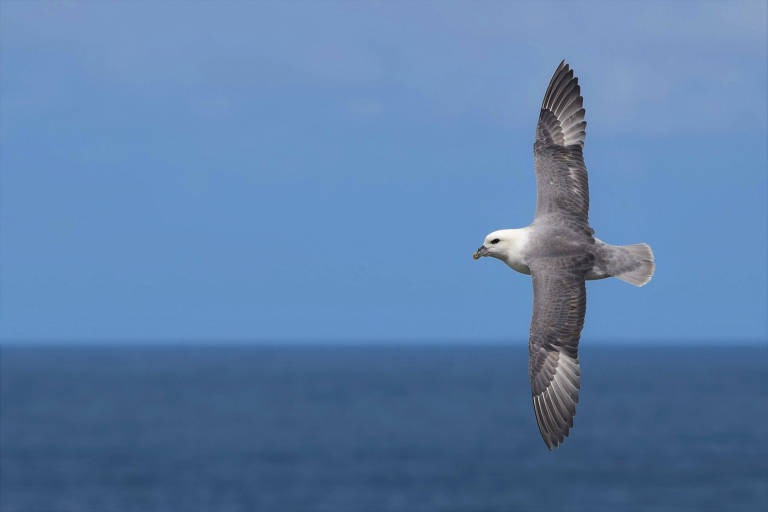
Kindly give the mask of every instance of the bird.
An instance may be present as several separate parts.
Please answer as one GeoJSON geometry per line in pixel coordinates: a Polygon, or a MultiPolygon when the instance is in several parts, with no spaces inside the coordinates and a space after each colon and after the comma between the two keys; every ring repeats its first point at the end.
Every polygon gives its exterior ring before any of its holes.
{"type": "Polygon", "coordinates": [[[649,244],[611,245],[595,237],[588,218],[589,204],[588,174],[583,155],[586,126],[581,90],[573,69],[563,60],[554,72],[544,95],[536,128],[533,148],[537,190],[537,202],[533,222],[524,228],[495,230],[485,237],[483,245],[473,254],[473,258],[492,257],[500,260],[516,271],[531,276],[533,291],[533,309],[529,335],[529,373],[534,414],[542,437],[549,450],[562,444],[572,428],[580,387],[580,371],[578,348],[586,310],[586,281],[614,277],[639,287],[649,283],[655,271],[654,255],[649,244]]]}

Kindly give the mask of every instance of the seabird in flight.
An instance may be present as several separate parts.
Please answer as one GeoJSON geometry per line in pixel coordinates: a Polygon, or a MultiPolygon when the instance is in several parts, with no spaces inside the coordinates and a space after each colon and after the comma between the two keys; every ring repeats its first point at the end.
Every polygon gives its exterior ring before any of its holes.
{"type": "Polygon", "coordinates": [[[573,422],[580,384],[578,346],[586,309],[585,281],[614,277],[640,287],[649,282],[654,272],[654,254],[647,244],[616,246],[605,243],[595,237],[588,221],[589,197],[587,171],[582,154],[585,135],[585,113],[578,80],[564,60],[557,68],[545,93],[536,130],[534,146],[534,164],[537,181],[537,204],[533,222],[527,227],[494,231],[485,237],[484,244],[472,255],[476,259],[487,255],[499,259],[516,271],[533,276],[533,310],[529,340],[529,371],[534,412],[542,436],[548,448],[557,447],[568,434],[573,422]]]}

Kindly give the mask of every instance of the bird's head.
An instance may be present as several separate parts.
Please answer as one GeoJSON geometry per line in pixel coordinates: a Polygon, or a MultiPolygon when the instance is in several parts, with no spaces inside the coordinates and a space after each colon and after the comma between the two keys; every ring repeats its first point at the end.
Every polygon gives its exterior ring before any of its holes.
{"type": "Polygon", "coordinates": [[[486,236],[483,244],[473,255],[474,260],[484,256],[489,256],[502,259],[513,249],[514,243],[514,230],[499,230],[491,233],[486,236]]]}

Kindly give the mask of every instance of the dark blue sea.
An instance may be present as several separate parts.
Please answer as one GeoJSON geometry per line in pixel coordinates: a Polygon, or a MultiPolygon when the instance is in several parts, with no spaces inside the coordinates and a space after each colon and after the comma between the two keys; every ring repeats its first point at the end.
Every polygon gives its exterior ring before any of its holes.
{"type": "Polygon", "coordinates": [[[768,501],[768,350],[764,347],[610,347],[585,344],[582,349],[582,393],[573,431],[562,447],[548,452],[537,429],[530,401],[526,346],[386,346],[258,347],[234,346],[1,348],[0,507],[4,512],[95,511],[187,511],[748,511],[763,510],[768,501]]]}

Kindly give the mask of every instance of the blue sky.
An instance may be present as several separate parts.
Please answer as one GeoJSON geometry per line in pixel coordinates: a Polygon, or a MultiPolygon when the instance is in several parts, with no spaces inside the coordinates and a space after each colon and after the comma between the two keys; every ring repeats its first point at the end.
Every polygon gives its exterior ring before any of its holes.
{"type": "Polygon", "coordinates": [[[590,283],[585,341],[766,339],[767,255],[766,2],[692,3],[288,3],[51,3],[3,2],[0,12],[0,339],[5,340],[443,340],[526,340],[531,308],[530,281],[494,260],[472,261],[471,254],[491,229],[528,225],[536,203],[531,143],[541,97],[558,62],[565,57],[580,77],[588,121],[585,157],[590,172],[591,222],[600,238],[611,243],[650,242],[658,259],[655,279],[640,290],[614,279],[590,283]]]}

